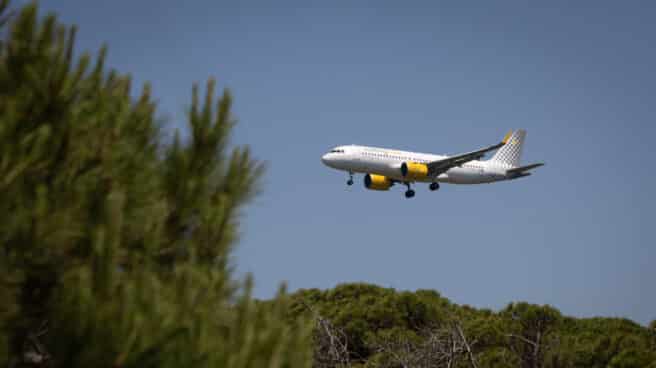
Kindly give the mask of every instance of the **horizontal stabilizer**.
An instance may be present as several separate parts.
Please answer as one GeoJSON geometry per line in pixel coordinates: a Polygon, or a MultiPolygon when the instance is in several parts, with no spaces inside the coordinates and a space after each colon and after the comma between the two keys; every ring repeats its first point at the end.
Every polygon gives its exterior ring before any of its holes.
{"type": "Polygon", "coordinates": [[[537,164],[533,164],[515,168],[507,170],[506,173],[508,175],[513,175],[520,174],[524,172],[544,165],[544,163],[535,163],[537,164]]]}
{"type": "Polygon", "coordinates": [[[512,180],[524,177],[529,176],[532,174],[528,172],[521,172],[519,173],[511,174],[508,179],[508,180],[512,180]]]}

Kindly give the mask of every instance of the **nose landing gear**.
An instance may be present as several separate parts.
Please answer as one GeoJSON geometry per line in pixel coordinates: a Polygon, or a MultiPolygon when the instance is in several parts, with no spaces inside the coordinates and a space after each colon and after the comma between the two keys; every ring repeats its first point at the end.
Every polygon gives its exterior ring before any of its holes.
{"type": "Polygon", "coordinates": [[[353,175],[353,173],[351,172],[349,172],[349,178],[347,182],[347,185],[350,186],[354,184],[353,175]]]}

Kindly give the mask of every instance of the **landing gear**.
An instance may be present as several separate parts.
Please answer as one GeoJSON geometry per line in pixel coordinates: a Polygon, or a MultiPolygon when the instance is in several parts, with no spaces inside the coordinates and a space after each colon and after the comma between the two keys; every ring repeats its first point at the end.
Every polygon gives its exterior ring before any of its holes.
{"type": "Polygon", "coordinates": [[[440,187],[439,183],[435,182],[434,182],[430,184],[429,189],[432,191],[438,190],[440,187]]]}
{"type": "Polygon", "coordinates": [[[347,181],[347,185],[350,186],[354,184],[353,175],[353,173],[351,172],[349,172],[349,180],[347,181]]]}
{"type": "Polygon", "coordinates": [[[409,181],[404,183],[407,187],[407,191],[405,192],[405,196],[406,198],[410,198],[414,197],[415,193],[415,191],[411,189],[409,181]]]}

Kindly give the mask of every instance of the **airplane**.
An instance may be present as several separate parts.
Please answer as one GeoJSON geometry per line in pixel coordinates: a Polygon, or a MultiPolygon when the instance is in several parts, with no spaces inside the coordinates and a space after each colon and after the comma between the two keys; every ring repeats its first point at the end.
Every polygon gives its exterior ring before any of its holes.
{"type": "Polygon", "coordinates": [[[401,183],[407,187],[405,198],[415,197],[415,192],[410,185],[416,182],[430,183],[428,188],[433,191],[440,189],[440,183],[463,184],[478,184],[517,179],[531,175],[530,170],[544,165],[544,163],[536,163],[520,167],[520,159],[526,134],[525,130],[521,129],[514,132],[510,131],[500,143],[474,151],[451,156],[430,154],[356,145],[339,146],[332,149],[321,157],[321,161],[327,166],[339,170],[346,171],[350,174],[346,185],[353,185],[353,173],[363,173],[365,189],[380,191],[388,191],[394,184],[401,183]],[[486,153],[494,150],[498,150],[489,160],[480,160],[486,153]]]}

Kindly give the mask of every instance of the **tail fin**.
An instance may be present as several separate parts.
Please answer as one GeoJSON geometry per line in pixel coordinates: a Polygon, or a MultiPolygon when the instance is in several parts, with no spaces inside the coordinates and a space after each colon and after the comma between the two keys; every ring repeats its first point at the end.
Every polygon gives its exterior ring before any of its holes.
{"type": "Polygon", "coordinates": [[[526,130],[521,129],[514,132],[506,142],[506,144],[500,148],[490,160],[495,162],[514,167],[518,167],[520,164],[520,159],[521,157],[523,144],[526,136],[526,130]]]}

